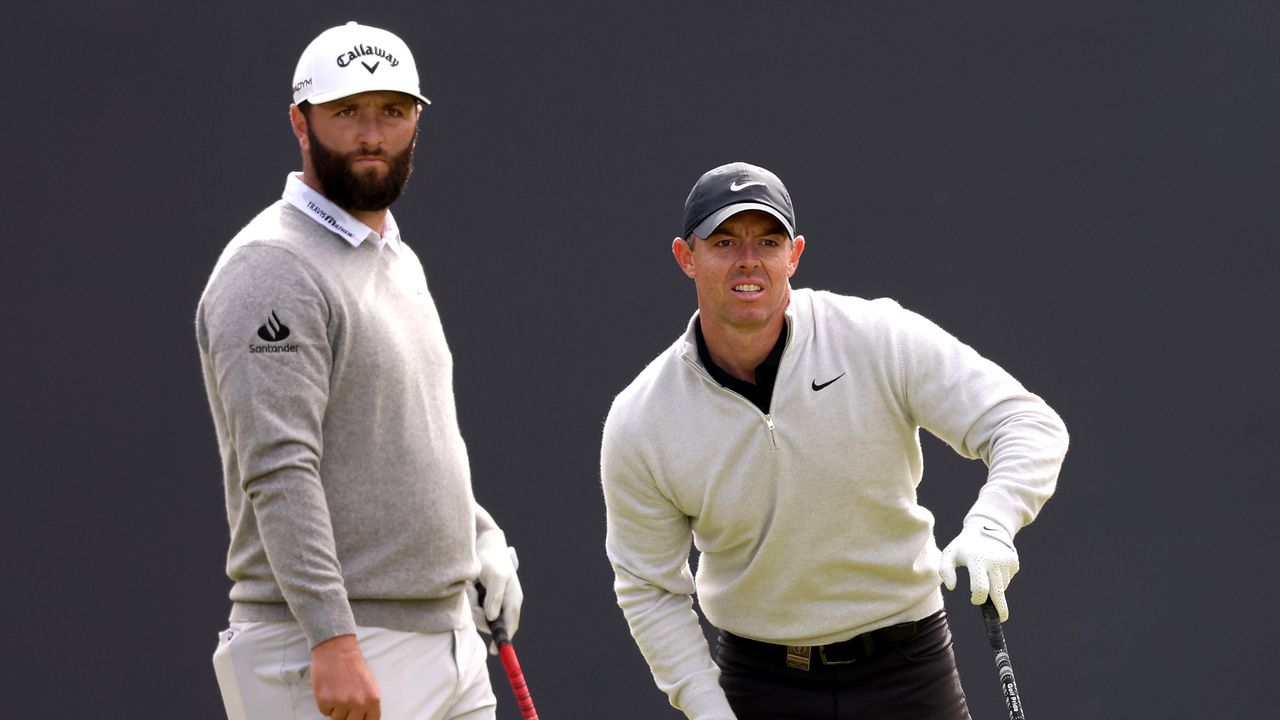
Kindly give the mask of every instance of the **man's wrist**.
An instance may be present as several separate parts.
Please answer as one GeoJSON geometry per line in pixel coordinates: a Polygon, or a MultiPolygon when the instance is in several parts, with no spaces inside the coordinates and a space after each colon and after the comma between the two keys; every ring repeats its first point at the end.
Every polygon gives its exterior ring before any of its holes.
{"type": "Polygon", "coordinates": [[[333,657],[351,654],[361,654],[357,636],[353,634],[343,634],[331,637],[316,644],[311,650],[312,656],[321,655],[333,657]]]}
{"type": "Polygon", "coordinates": [[[987,518],[968,518],[964,524],[964,529],[1000,542],[1011,550],[1014,550],[1013,535],[1009,530],[1000,524],[987,518]]]}

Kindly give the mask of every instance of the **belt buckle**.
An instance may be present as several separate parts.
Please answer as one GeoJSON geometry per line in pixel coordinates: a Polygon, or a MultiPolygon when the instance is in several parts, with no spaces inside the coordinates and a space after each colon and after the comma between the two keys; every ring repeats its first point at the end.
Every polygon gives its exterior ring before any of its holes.
{"type": "Polygon", "coordinates": [[[844,665],[856,663],[858,658],[854,657],[846,660],[831,660],[827,658],[825,646],[819,646],[819,655],[821,660],[824,665],[844,665]]]}
{"type": "Polygon", "coordinates": [[[807,672],[810,668],[810,661],[812,648],[807,646],[787,646],[786,662],[786,666],[807,672]]]}

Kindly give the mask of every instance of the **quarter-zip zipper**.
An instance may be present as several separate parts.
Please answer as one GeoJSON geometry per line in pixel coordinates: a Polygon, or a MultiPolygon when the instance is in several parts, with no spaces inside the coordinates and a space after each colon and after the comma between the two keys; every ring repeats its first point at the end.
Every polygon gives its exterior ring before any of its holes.
{"type": "Polygon", "coordinates": [[[693,370],[707,382],[719,390],[732,396],[745,403],[758,415],[764,420],[767,429],[771,444],[774,449],[780,449],[775,431],[776,427],[771,413],[764,413],[752,402],[740,394],[716,382],[706,369],[691,360],[683,354],[680,358],[693,370]]]}

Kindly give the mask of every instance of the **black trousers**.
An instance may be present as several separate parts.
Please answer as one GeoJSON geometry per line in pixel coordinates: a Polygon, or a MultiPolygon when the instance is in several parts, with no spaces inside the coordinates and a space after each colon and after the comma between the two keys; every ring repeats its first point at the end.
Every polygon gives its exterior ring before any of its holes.
{"type": "Polygon", "coordinates": [[[720,683],[738,720],[971,720],[956,667],[950,630],[944,611],[919,621],[916,636],[895,645],[879,648],[871,655],[848,664],[824,665],[815,651],[808,671],[786,666],[786,646],[766,646],[721,631],[717,646],[716,661],[721,671],[720,683]]]}

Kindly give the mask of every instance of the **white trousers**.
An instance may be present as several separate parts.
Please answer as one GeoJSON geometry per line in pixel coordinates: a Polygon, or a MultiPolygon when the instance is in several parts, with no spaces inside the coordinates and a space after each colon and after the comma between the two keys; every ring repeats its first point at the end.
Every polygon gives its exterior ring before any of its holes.
{"type": "MultiPolygon", "coordinates": [[[[357,641],[381,691],[382,720],[492,720],[495,716],[496,700],[489,681],[486,646],[470,623],[461,630],[428,634],[397,631],[373,627],[357,627],[357,641]]],[[[310,650],[305,636],[296,622],[233,623],[221,634],[212,660],[229,720],[323,720],[315,701],[310,675],[310,650]]]]}

